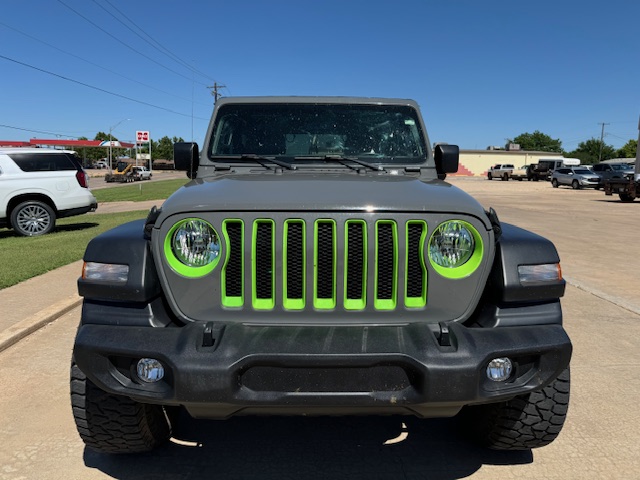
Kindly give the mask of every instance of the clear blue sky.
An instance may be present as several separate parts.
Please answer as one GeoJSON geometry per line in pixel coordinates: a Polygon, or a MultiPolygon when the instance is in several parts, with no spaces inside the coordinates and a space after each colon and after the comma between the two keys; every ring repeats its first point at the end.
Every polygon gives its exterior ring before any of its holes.
{"type": "Polygon", "coordinates": [[[133,141],[136,130],[149,130],[154,140],[166,135],[202,142],[214,100],[207,86],[222,83],[224,96],[259,95],[346,95],[414,98],[420,103],[432,142],[448,142],[469,149],[505,144],[505,139],[536,130],[560,139],[568,152],[580,142],[601,136],[601,122],[605,122],[605,142],[617,148],[636,136],[640,108],[640,2],[626,0],[584,1],[370,0],[175,1],[163,0],[24,0],[3,2],[0,18],[0,140],[86,136],[92,139],[98,131],[108,132],[111,126],[118,139],[133,141]]]}

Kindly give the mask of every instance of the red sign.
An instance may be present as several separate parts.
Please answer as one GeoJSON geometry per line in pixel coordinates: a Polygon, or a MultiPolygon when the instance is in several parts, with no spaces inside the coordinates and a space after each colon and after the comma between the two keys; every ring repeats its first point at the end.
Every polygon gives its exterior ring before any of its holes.
{"type": "Polygon", "coordinates": [[[149,131],[136,131],[136,135],[137,143],[148,143],[150,138],[149,131]]]}

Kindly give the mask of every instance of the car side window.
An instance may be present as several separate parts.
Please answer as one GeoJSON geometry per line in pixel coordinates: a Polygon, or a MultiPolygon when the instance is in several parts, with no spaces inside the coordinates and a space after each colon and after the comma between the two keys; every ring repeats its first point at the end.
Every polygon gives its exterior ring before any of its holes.
{"type": "Polygon", "coordinates": [[[44,154],[22,153],[18,153],[16,154],[11,154],[10,157],[18,166],[22,171],[27,172],[58,171],[78,170],[72,159],[65,153],[55,154],[44,154]]]}

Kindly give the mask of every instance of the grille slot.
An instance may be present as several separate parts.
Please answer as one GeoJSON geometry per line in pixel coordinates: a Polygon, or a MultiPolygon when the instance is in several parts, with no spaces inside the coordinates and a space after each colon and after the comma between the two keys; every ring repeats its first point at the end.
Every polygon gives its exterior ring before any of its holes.
{"type": "Polygon", "coordinates": [[[228,240],[228,246],[227,259],[223,271],[223,297],[222,301],[223,305],[229,307],[242,305],[244,297],[243,292],[243,268],[244,264],[243,243],[243,223],[238,220],[230,220],[224,222],[224,231],[228,240]]]}
{"type": "Polygon", "coordinates": [[[390,221],[379,221],[376,226],[376,294],[375,298],[377,308],[382,309],[390,309],[395,307],[395,303],[397,282],[397,236],[395,223],[390,221]]]}
{"type": "Polygon", "coordinates": [[[316,233],[316,240],[315,257],[316,261],[315,280],[315,288],[316,292],[315,299],[315,306],[320,309],[335,308],[335,271],[336,255],[335,232],[335,222],[331,220],[318,220],[315,227],[316,233]]]}
{"type": "Polygon", "coordinates": [[[289,220],[285,222],[284,273],[285,291],[284,298],[285,308],[294,309],[299,309],[304,308],[305,278],[305,226],[303,220],[289,220]]]}
{"type": "Polygon", "coordinates": [[[356,220],[347,222],[345,254],[345,286],[346,290],[345,299],[345,308],[350,309],[364,308],[366,304],[366,268],[367,258],[366,235],[366,225],[363,221],[356,220]]]}
{"type": "Polygon", "coordinates": [[[274,225],[272,220],[257,220],[254,224],[253,264],[254,270],[254,279],[253,288],[255,298],[254,305],[258,309],[273,308],[275,303],[274,286],[274,225]]]}
{"type": "Polygon", "coordinates": [[[406,283],[405,304],[409,307],[421,307],[426,305],[426,268],[424,262],[424,244],[426,236],[426,223],[422,221],[411,221],[407,223],[406,272],[406,283]]]}

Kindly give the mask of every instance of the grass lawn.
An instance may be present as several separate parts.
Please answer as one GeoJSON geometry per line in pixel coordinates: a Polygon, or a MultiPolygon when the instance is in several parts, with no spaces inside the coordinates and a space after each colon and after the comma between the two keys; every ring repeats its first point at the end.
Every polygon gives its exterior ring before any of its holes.
{"type": "Polygon", "coordinates": [[[122,186],[92,190],[92,192],[99,202],[133,201],[164,200],[179,188],[187,183],[190,179],[173,179],[169,180],[137,182],[122,186]]]}
{"type": "MultiPolygon", "coordinates": [[[[35,237],[20,237],[11,230],[0,229],[0,289],[8,287],[30,278],[81,259],[88,243],[92,238],[109,229],[132,220],[146,218],[148,210],[108,214],[92,214],[60,219],[56,222],[55,230],[51,234],[35,237]]],[[[112,189],[123,191],[126,187],[112,189]]],[[[152,197],[151,199],[165,198],[167,197],[152,197]]]]}

